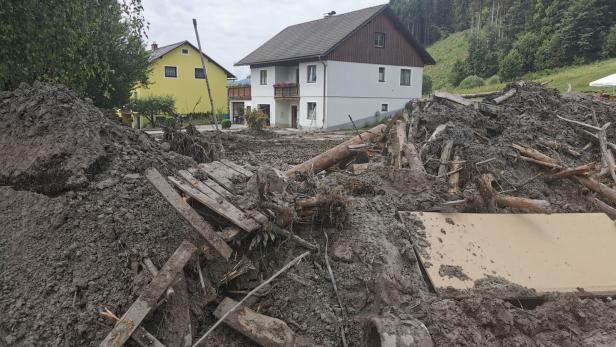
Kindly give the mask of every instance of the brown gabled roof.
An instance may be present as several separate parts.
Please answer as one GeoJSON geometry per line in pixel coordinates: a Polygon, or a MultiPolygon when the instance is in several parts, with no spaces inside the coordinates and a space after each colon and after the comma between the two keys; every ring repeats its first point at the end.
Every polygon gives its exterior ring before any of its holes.
{"type": "MultiPolygon", "coordinates": [[[[150,53],[149,60],[151,62],[162,57],[166,54],[183,45],[186,44],[192,47],[195,51],[199,52],[199,49],[187,40],[179,42],[156,48],[158,49],[147,51],[150,53]]],[[[226,74],[228,79],[236,79],[236,76],[222,66],[204,53],[203,52],[204,57],[209,61],[213,63],[222,69],[226,74]]]]}
{"type": "Polygon", "coordinates": [[[395,14],[389,5],[385,4],[342,14],[332,16],[287,27],[234,65],[249,65],[266,64],[322,57],[334,50],[339,44],[372,19],[382,13],[386,13],[392,20],[400,32],[406,37],[409,42],[419,53],[425,64],[435,64],[434,60],[421,44],[417,42],[395,14]]]}

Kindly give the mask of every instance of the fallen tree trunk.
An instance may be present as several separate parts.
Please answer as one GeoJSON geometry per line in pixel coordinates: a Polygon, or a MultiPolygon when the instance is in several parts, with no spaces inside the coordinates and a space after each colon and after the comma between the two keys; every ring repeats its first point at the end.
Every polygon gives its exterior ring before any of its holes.
{"type": "Polygon", "coordinates": [[[590,178],[574,176],[572,178],[587,188],[605,197],[612,203],[616,203],[616,190],[613,189],[602,183],[590,178]]]}
{"type": "Polygon", "coordinates": [[[356,136],[351,139],[340,144],[312,158],[305,162],[295,166],[287,171],[286,174],[289,178],[293,178],[300,173],[317,173],[326,169],[349,156],[351,152],[347,146],[361,143],[365,141],[370,141],[381,136],[387,125],[380,124],[366,132],[362,133],[361,136],[356,136]]]}
{"type": "Polygon", "coordinates": [[[523,209],[541,213],[549,213],[550,203],[545,200],[530,199],[510,196],[496,192],[492,185],[493,179],[492,174],[482,174],[478,180],[480,193],[489,212],[493,212],[495,204],[510,208],[523,209]]]}
{"type": "Polygon", "coordinates": [[[407,142],[406,126],[406,122],[402,121],[396,121],[396,143],[394,147],[393,160],[394,167],[399,169],[402,168],[403,147],[407,142]]]}
{"type": "Polygon", "coordinates": [[[607,137],[606,132],[607,128],[612,124],[608,122],[604,125],[598,133],[598,137],[600,145],[600,150],[602,157],[603,164],[606,166],[614,182],[616,182],[616,173],[614,167],[616,164],[613,156],[611,152],[607,146],[607,137]]]}
{"type": "Polygon", "coordinates": [[[612,220],[616,220],[616,209],[612,207],[604,202],[596,198],[593,199],[594,204],[612,220]]]}
{"type": "Polygon", "coordinates": [[[449,191],[448,189],[449,194],[457,194],[459,191],[459,178],[460,174],[459,171],[462,167],[462,163],[459,156],[455,155],[453,164],[452,165],[452,171],[455,171],[449,177],[449,191]]]}
{"type": "Polygon", "coordinates": [[[447,141],[446,141],[443,147],[441,154],[440,163],[438,171],[438,176],[442,177],[446,175],[448,171],[448,163],[450,160],[452,153],[454,142],[453,140],[449,140],[447,141]]]}
{"type": "Polygon", "coordinates": [[[442,91],[437,91],[434,93],[434,97],[446,100],[466,106],[469,106],[473,104],[473,101],[465,99],[461,96],[456,94],[451,93],[442,91]]]}
{"type": "Polygon", "coordinates": [[[575,168],[568,168],[564,169],[557,173],[547,177],[545,180],[547,182],[553,181],[557,179],[564,178],[573,177],[571,176],[586,174],[594,169],[595,164],[594,162],[588,164],[582,165],[575,168]]]}
{"type": "Polygon", "coordinates": [[[494,99],[494,103],[497,104],[499,104],[514,96],[516,94],[517,90],[515,89],[511,89],[507,91],[507,92],[500,96],[494,99]]]}
{"type": "MultiPolygon", "coordinates": [[[[291,347],[295,346],[295,334],[287,324],[281,320],[258,313],[244,306],[240,307],[228,315],[223,321],[235,330],[254,341],[262,346],[270,346],[291,347]]],[[[226,297],[218,306],[214,312],[214,316],[219,319],[226,313],[232,309],[237,303],[236,301],[226,297]]]]}
{"type": "Polygon", "coordinates": [[[532,148],[523,146],[515,143],[512,143],[512,147],[518,151],[523,155],[543,162],[554,164],[559,164],[559,161],[552,158],[532,148]]]}

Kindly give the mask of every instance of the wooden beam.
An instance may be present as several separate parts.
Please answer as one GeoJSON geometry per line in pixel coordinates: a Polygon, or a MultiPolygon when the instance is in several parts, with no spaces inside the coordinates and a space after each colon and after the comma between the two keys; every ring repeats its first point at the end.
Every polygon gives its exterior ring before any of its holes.
{"type": "Polygon", "coordinates": [[[212,246],[226,261],[232,255],[233,251],[216,232],[213,227],[196,212],[174,189],[160,173],[154,167],[146,170],[146,177],[163,196],[176,210],[182,217],[192,225],[194,229],[202,235],[211,247],[212,246]]]}
{"type": "Polygon", "coordinates": [[[145,288],[137,299],[120,319],[116,324],[112,330],[100,344],[101,347],[120,347],[126,342],[139,326],[143,320],[151,310],[157,303],[159,299],[169,286],[171,286],[188,261],[197,250],[197,247],[188,241],[184,241],[173,254],[156,276],[145,288]]]}
{"type": "Polygon", "coordinates": [[[514,96],[516,94],[517,90],[512,88],[512,89],[509,90],[502,95],[494,99],[495,104],[499,104],[514,96]]]}
{"type": "Polygon", "coordinates": [[[460,95],[442,91],[437,91],[435,92],[434,93],[434,97],[454,102],[465,106],[469,106],[473,104],[473,101],[469,100],[466,99],[461,96],[460,95]]]}
{"type": "Polygon", "coordinates": [[[251,177],[254,173],[253,172],[238,164],[227,159],[221,159],[220,162],[234,170],[239,173],[247,177],[251,177]]]}
{"type": "Polygon", "coordinates": [[[240,228],[248,232],[255,231],[261,227],[259,224],[239,209],[221,197],[213,198],[205,194],[201,191],[173,177],[168,177],[169,181],[178,188],[192,198],[206,206],[218,214],[224,217],[240,228]]]}
{"type": "Polygon", "coordinates": [[[209,163],[205,163],[199,164],[199,168],[205,173],[212,179],[229,191],[234,193],[234,186],[230,178],[231,177],[241,175],[232,169],[219,162],[213,162],[209,163]]]}
{"type": "Polygon", "coordinates": [[[450,160],[452,153],[454,142],[453,140],[447,140],[443,146],[441,154],[440,163],[438,171],[438,175],[439,177],[443,177],[447,175],[448,169],[448,164],[450,160]]]}

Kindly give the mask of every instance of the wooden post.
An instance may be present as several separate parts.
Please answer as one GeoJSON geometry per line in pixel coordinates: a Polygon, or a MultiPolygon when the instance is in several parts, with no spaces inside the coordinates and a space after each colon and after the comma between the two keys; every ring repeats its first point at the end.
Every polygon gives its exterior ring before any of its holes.
{"type": "Polygon", "coordinates": [[[450,160],[454,143],[453,139],[446,141],[442,149],[439,168],[438,171],[438,177],[442,177],[446,175],[448,171],[448,163],[450,160]]]}
{"type": "Polygon", "coordinates": [[[460,161],[460,156],[456,154],[454,157],[454,162],[452,166],[452,172],[453,172],[449,177],[449,194],[457,194],[459,191],[459,178],[460,174],[459,171],[463,165],[460,161]]]}
{"type": "Polygon", "coordinates": [[[203,55],[204,55],[202,50],[198,31],[197,27],[197,23],[196,19],[193,19],[193,24],[195,32],[199,50],[200,59],[204,74],[206,84],[206,88],[208,95],[210,103],[211,110],[214,121],[216,131],[219,130],[216,116],[214,107],[213,98],[211,94],[210,86],[208,77],[205,63],[203,55]]]}

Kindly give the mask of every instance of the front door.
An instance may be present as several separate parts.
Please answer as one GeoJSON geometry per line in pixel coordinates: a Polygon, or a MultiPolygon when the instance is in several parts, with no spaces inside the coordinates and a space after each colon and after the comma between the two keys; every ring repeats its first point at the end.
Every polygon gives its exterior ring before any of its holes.
{"type": "Polygon", "coordinates": [[[291,127],[293,128],[297,128],[298,113],[298,109],[297,105],[292,105],[291,108],[291,127]]]}

